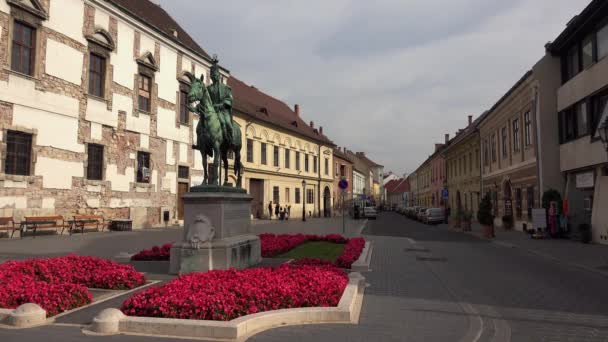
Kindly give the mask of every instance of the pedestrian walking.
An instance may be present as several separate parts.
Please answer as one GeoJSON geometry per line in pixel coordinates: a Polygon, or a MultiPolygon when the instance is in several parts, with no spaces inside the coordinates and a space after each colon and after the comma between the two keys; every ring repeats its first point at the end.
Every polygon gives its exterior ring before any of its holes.
{"type": "Polygon", "coordinates": [[[272,202],[271,200],[268,205],[269,217],[270,220],[272,220],[273,213],[272,202]]]}
{"type": "Polygon", "coordinates": [[[276,203],[275,206],[275,216],[278,218],[279,217],[280,209],[279,203],[276,203]]]}
{"type": "Polygon", "coordinates": [[[287,209],[287,213],[286,218],[288,221],[290,217],[291,208],[291,205],[288,205],[286,211],[287,209]]]}

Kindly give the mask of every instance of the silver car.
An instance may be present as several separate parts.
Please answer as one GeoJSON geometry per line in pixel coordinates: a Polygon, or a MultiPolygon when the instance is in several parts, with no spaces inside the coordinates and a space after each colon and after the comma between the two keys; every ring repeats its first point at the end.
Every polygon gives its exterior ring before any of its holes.
{"type": "Polygon", "coordinates": [[[436,224],[441,223],[445,220],[444,209],[440,208],[431,208],[426,210],[423,216],[423,222],[427,223],[428,224],[436,224]]]}
{"type": "Polygon", "coordinates": [[[366,207],[365,207],[363,211],[365,219],[366,218],[371,218],[376,219],[377,217],[377,213],[375,208],[370,206],[366,207]]]}

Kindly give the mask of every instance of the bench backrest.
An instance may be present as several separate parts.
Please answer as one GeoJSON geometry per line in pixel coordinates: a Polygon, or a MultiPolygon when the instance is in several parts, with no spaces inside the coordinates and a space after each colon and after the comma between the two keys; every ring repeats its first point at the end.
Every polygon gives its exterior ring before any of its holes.
{"type": "Polygon", "coordinates": [[[75,215],[74,218],[74,220],[78,221],[79,220],[93,220],[104,221],[104,220],[103,216],[99,215],[75,215]]]}
{"type": "Polygon", "coordinates": [[[13,217],[0,217],[0,225],[8,225],[10,223],[14,223],[14,221],[13,217]]]}
{"type": "Polygon", "coordinates": [[[25,217],[25,221],[27,222],[31,222],[33,223],[43,221],[62,221],[64,220],[63,216],[37,216],[33,217],[25,217]]]}

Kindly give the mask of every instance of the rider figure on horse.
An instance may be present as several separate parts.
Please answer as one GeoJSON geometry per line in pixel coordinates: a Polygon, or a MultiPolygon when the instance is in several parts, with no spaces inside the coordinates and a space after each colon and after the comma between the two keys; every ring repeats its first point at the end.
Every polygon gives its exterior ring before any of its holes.
{"type": "Polygon", "coordinates": [[[209,94],[213,103],[215,111],[216,111],[219,117],[225,140],[231,143],[234,141],[233,128],[233,121],[232,112],[233,100],[232,91],[230,87],[221,81],[221,77],[220,70],[217,59],[214,59],[213,64],[210,71],[213,84],[208,87],[209,94]]]}

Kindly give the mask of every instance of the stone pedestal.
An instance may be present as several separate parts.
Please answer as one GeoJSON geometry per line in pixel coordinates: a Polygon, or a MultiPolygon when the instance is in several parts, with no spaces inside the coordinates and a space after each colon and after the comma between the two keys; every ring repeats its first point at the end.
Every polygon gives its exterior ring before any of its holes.
{"type": "Polygon", "coordinates": [[[245,191],[241,189],[214,187],[195,187],[183,196],[184,204],[184,235],[181,243],[175,243],[171,249],[170,262],[170,274],[179,274],[208,271],[213,269],[246,268],[258,264],[261,260],[261,247],[259,237],[250,233],[250,203],[252,199],[245,191]],[[215,230],[213,239],[202,243],[198,246],[193,246],[188,239],[188,233],[196,218],[200,214],[205,215],[210,221],[215,230]]]}

